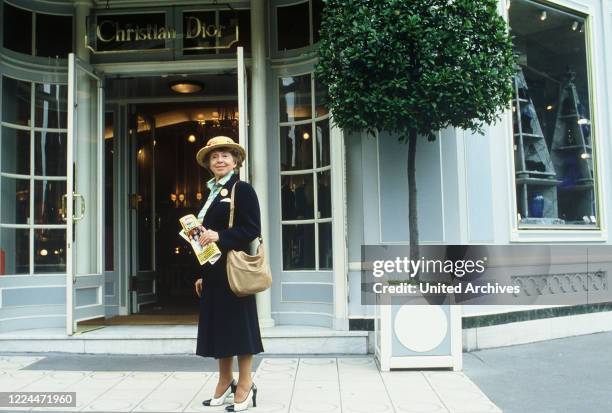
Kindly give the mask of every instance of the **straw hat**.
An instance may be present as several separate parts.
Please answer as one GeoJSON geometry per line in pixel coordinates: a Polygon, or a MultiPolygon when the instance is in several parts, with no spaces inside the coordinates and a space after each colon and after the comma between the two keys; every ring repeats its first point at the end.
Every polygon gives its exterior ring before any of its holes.
{"type": "Polygon", "coordinates": [[[205,158],[212,150],[216,150],[225,148],[232,149],[237,149],[241,154],[243,158],[246,158],[246,153],[244,148],[240,145],[234,142],[234,140],[229,137],[225,136],[217,136],[212,138],[207,142],[205,146],[198,151],[196,155],[196,162],[203,167],[209,167],[204,162],[205,158]]]}

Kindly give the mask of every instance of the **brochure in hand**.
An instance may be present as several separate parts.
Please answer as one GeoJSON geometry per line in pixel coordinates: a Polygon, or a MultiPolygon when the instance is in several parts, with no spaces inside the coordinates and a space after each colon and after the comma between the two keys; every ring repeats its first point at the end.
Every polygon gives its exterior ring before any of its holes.
{"type": "Polygon", "coordinates": [[[216,243],[212,242],[204,246],[201,245],[199,241],[200,236],[205,229],[204,228],[199,221],[192,213],[179,219],[180,222],[183,229],[178,234],[190,244],[201,266],[202,265],[208,262],[212,265],[220,258],[221,253],[216,243]]]}

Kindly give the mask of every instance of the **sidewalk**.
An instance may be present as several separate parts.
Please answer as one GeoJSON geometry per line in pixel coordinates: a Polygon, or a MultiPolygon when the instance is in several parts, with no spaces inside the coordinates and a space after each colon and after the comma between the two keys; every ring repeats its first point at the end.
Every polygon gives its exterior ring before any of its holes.
{"type": "MultiPolygon", "coordinates": [[[[342,357],[256,357],[254,363],[254,380],[258,387],[257,408],[248,410],[255,412],[358,412],[363,413],[392,412],[421,413],[429,412],[444,413],[457,412],[470,413],[501,412],[466,375],[460,372],[440,371],[399,371],[380,373],[372,356],[342,357]]],[[[211,396],[217,381],[215,361],[193,356],[137,356],[65,355],[57,354],[0,355],[0,390],[5,391],[76,391],[77,407],[71,411],[126,412],[224,412],[224,407],[205,407],[200,403],[211,396]]]]}

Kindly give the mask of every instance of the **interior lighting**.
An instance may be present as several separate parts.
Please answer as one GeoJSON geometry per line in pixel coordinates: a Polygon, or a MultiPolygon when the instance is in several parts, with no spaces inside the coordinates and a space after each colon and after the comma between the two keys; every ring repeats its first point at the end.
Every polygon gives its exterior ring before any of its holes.
{"type": "Polygon", "coordinates": [[[584,125],[588,124],[588,119],[582,118],[581,118],[577,121],[578,125],[584,125]]]}
{"type": "Polygon", "coordinates": [[[304,132],[303,134],[303,138],[304,140],[308,140],[310,137],[309,133],[308,132],[304,132]]]}
{"type": "Polygon", "coordinates": [[[579,26],[579,22],[578,21],[574,21],[572,24],[571,28],[574,32],[575,31],[577,30],[579,26]]]}
{"type": "Polygon", "coordinates": [[[553,108],[553,106],[551,105],[549,105],[545,108],[549,111],[551,111],[553,108]]]}
{"type": "Polygon", "coordinates": [[[187,140],[191,143],[194,143],[196,140],[196,136],[194,134],[190,134],[187,140]]]}
{"type": "Polygon", "coordinates": [[[42,249],[41,251],[40,249],[40,255],[42,256],[46,256],[48,255],[48,251],[46,249],[42,249]]]}
{"type": "Polygon", "coordinates": [[[169,83],[169,87],[175,92],[183,94],[191,94],[199,92],[203,90],[203,84],[194,81],[184,80],[182,81],[176,81],[169,83]]]}
{"type": "Polygon", "coordinates": [[[547,12],[546,10],[542,10],[540,13],[540,19],[541,21],[545,21],[547,18],[547,12]]]}

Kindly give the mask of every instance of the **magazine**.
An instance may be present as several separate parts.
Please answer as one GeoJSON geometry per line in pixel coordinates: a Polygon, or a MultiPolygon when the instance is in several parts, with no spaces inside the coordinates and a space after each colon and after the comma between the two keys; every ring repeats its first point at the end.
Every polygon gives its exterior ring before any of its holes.
{"type": "Polygon", "coordinates": [[[192,213],[179,219],[182,229],[178,234],[190,244],[201,266],[202,265],[208,262],[212,265],[221,257],[221,252],[215,242],[212,242],[204,246],[201,245],[199,241],[200,236],[205,230],[197,218],[192,213]]]}

